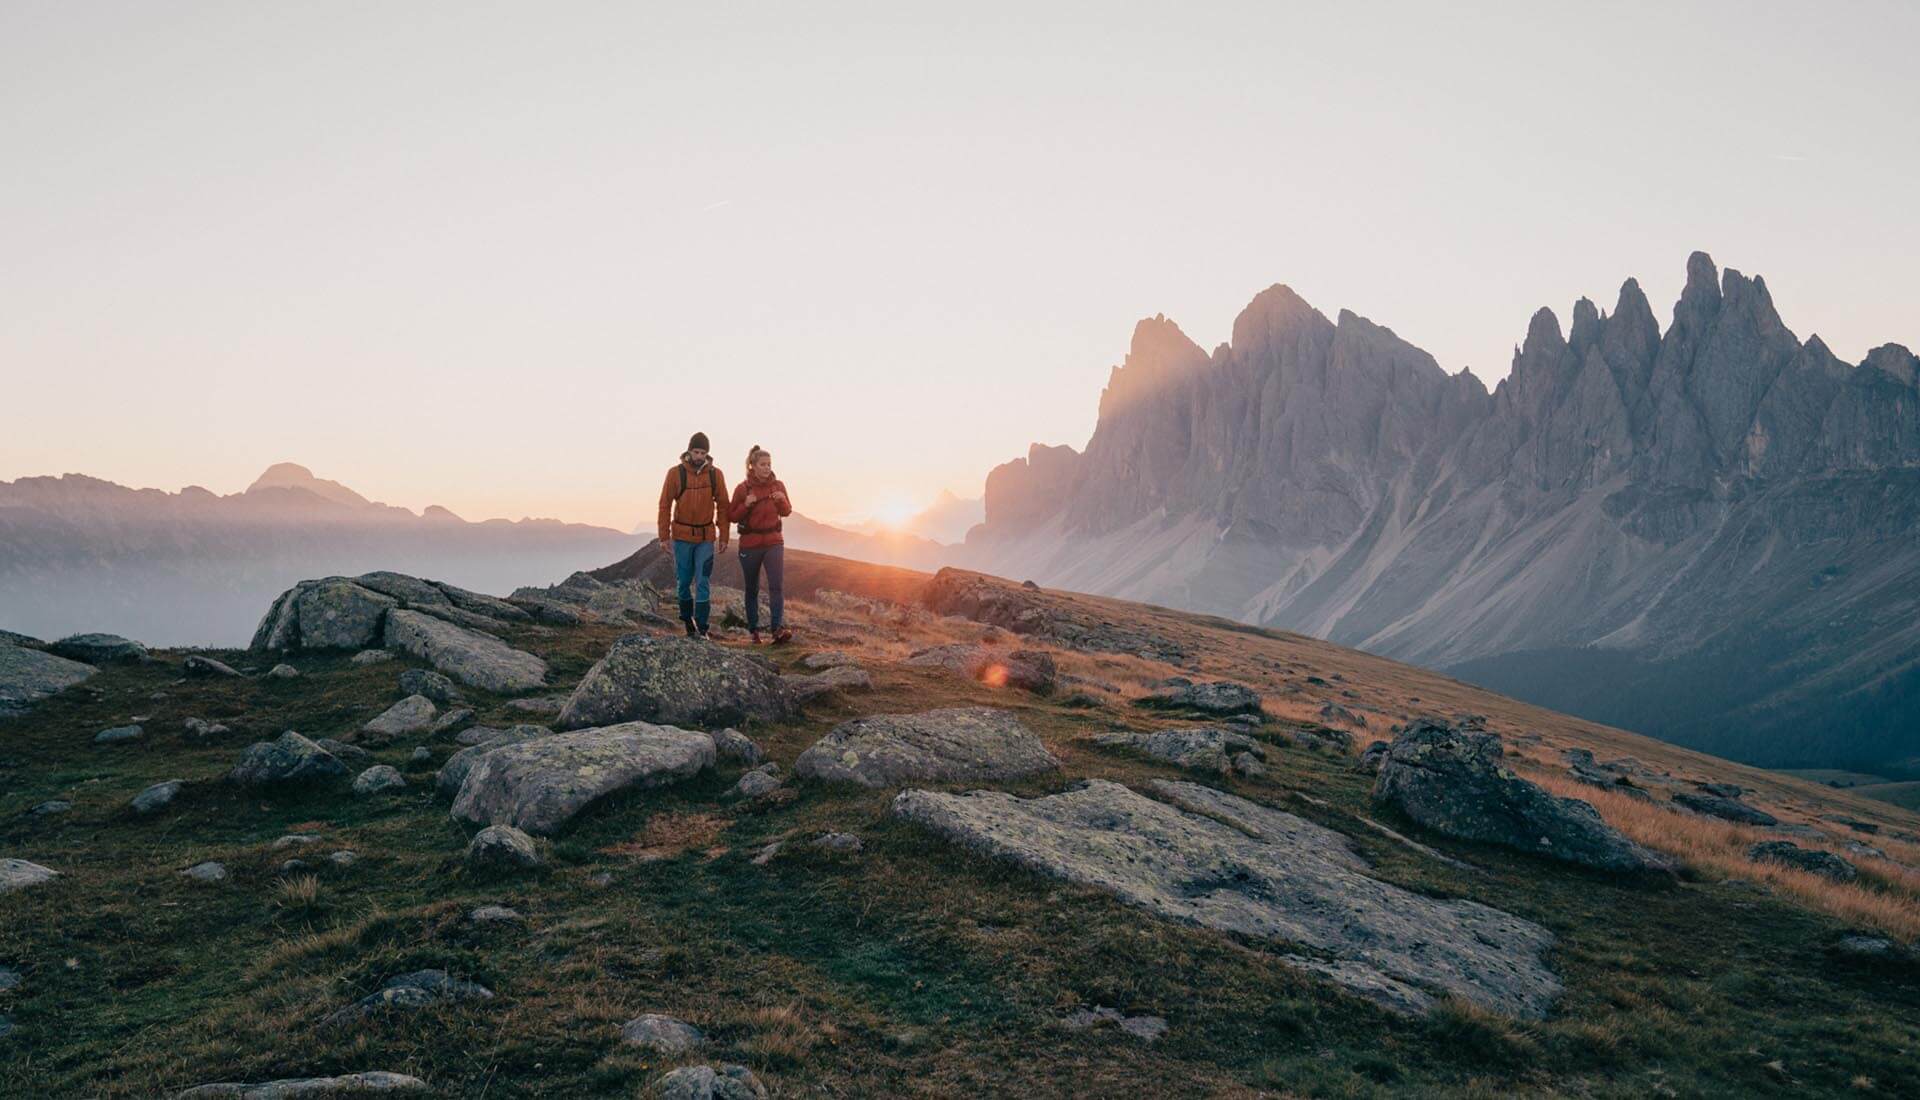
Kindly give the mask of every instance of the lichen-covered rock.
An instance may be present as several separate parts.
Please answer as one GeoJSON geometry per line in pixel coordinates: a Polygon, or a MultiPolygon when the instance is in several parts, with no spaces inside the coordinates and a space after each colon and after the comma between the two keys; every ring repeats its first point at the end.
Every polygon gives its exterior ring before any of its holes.
{"type": "Polygon", "coordinates": [[[1249,754],[1256,762],[1266,755],[1259,742],[1241,733],[1217,727],[1154,731],[1120,731],[1096,736],[1093,743],[1106,747],[1129,749],[1181,767],[1224,775],[1233,769],[1233,757],[1238,754],[1249,754]]]}
{"type": "Polygon", "coordinates": [[[548,665],[538,657],[514,648],[497,638],[415,611],[401,609],[388,612],[384,635],[385,644],[426,661],[445,674],[468,685],[490,691],[508,693],[530,690],[544,684],[548,665]]]}
{"type": "Polygon", "coordinates": [[[422,669],[407,669],[400,674],[399,687],[404,696],[423,696],[439,705],[445,705],[458,699],[458,691],[450,679],[441,673],[422,669]]]}
{"type": "Polygon", "coordinates": [[[712,734],[718,758],[737,761],[750,767],[760,764],[764,755],[759,745],[746,735],[735,729],[728,727],[720,730],[712,734]]]}
{"type": "Polygon", "coordinates": [[[627,723],[552,735],[487,749],[470,768],[451,809],[455,819],[480,824],[509,824],[540,835],[554,833],[595,800],[621,790],[662,785],[690,777],[715,763],[713,738],[704,733],[640,722],[627,723]]]}
{"type": "Polygon", "coordinates": [[[769,763],[742,774],[740,778],[726,793],[726,797],[733,799],[749,800],[761,797],[772,792],[782,786],[782,781],[778,773],[778,765],[769,763]]]}
{"type": "Polygon", "coordinates": [[[792,698],[801,703],[809,702],[821,696],[837,692],[870,692],[873,688],[871,677],[866,671],[853,666],[838,666],[812,675],[786,675],[781,678],[792,698]]]}
{"type": "Polygon", "coordinates": [[[1262,708],[1260,695],[1248,686],[1227,681],[1195,683],[1177,677],[1174,682],[1168,683],[1136,701],[1136,705],[1156,709],[1192,711],[1218,717],[1240,714],[1258,715],[1262,708]]]}
{"type": "Polygon", "coordinates": [[[1333,960],[1289,957],[1290,963],[1316,970],[1356,993],[1399,1012],[1428,1012],[1449,993],[1506,1015],[1539,1019],[1562,989],[1544,959],[1554,937],[1539,925],[1472,901],[1434,899],[1378,880],[1341,834],[1289,814],[1194,783],[1155,781],[1151,798],[1109,781],[1091,780],[1065,793],[1027,800],[993,790],[954,794],[909,789],[895,798],[892,813],[974,850],[1071,882],[1092,886],[1165,918],[1311,948],[1333,960]]]}
{"type": "Polygon", "coordinates": [[[194,654],[183,658],[182,669],[185,676],[203,678],[211,677],[222,678],[244,678],[244,674],[223,662],[203,655],[194,654]]]}
{"type": "Polygon", "coordinates": [[[293,731],[286,731],[276,741],[255,743],[247,749],[229,777],[234,782],[248,786],[288,785],[330,779],[346,775],[349,769],[340,759],[314,742],[293,731]]]}
{"type": "Polygon", "coordinates": [[[901,662],[908,667],[944,668],[990,686],[1014,688],[1044,694],[1051,692],[1057,681],[1057,670],[1051,655],[1041,650],[1025,649],[1006,651],[979,644],[958,643],[932,647],[916,651],[901,662]]]}
{"type": "Polygon", "coordinates": [[[284,1079],[258,1083],[217,1083],[198,1086],[176,1094],[174,1100],[314,1100],[368,1096],[423,1095],[432,1091],[426,1082],[408,1075],[384,1071],[367,1071],[327,1077],[284,1079]]]}
{"type": "Polygon", "coordinates": [[[844,651],[830,650],[811,653],[801,659],[800,664],[807,669],[814,671],[822,671],[833,668],[856,665],[856,659],[844,651]]]}
{"type": "Polygon", "coordinates": [[[291,680],[300,678],[300,672],[293,665],[282,662],[272,667],[266,675],[269,679],[280,680],[291,680]]]}
{"type": "Polygon", "coordinates": [[[1748,849],[1748,857],[1753,860],[1776,863],[1807,871],[1838,882],[1853,882],[1859,875],[1852,862],[1825,850],[1803,848],[1788,841],[1776,840],[1757,843],[1748,849]]]}
{"type": "Polygon", "coordinates": [[[63,657],[93,665],[116,663],[136,663],[149,659],[148,650],[139,643],[118,635],[107,633],[82,633],[68,636],[46,646],[47,651],[63,657]]]}
{"type": "Polygon", "coordinates": [[[1373,795],[1376,802],[1392,806],[1422,826],[1455,838],[1496,844],[1602,870],[1625,872],[1664,868],[1668,861],[1636,845],[1604,822],[1589,803],[1557,796],[1515,774],[1504,762],[1501,738],[1489,732],[1457,728],[1435,719],[1423,718],[1415,720],[1394,739],[1380,768],[1373,795]]]}
{"type": "Polygon", "coordinates": [[[728,1064],[715,1067],[703,1065],[676,1069],[662,1077],[657,1086],[659,1100],[766,1100],[767,1091],[748,1068],[740,1065],[728,1064]]]}
{"type": "Polygon", "coordinates": [[[494,825],[483,829],[472,838],[466,851],[465,862],[471,868],[483,871],[513,871],[537,868],[544,863],[532,838],[520,829],[507,825],[494,825]]]}
{"type": "Polygon", "coordinates": [[[568,699],[555,725],[564,730],[634,721],[705,727],[785,720],[796,713],[795,705],[778,672],[744,654],[700,640],[682,637],[667,639],[635,634],[616,639],[606,656],[593,666],[568,699]]]}
{"type": "Polygon", "coordinates": [[[34,703],[82,682],[97,673],[93,666],[32,648],[0,643],[0,717],[10,717],[26,713],[34,703]]]}
{"type": "Polygon", "coordinates": [[[1778,823],[1777,819],[1772,815],[1742,802],[1736,797],[1730,797],[1704,790],[1676,793],[1671,797],[1674,803],[1697,813],[1743,824],[1762,826],[1772,826],[1778,823]]]}
{"type": "Polygon", "coordinates": [[[427,731],[432,728],[437,709],[432,701],[423,695],[412,695],[394,704],[385,711],[362,726],[361,733],[376,742],[389,741],[395,738],[427,731]]]}
{"type": "Polygon", "coordinates": [[[1058,768],[1058,763],[1041,741],[1012,714],[996,708],[946,708],[911,714],[874,715],[841,724],[802,753],[795,765],[796,774],[818,780],[855,783],[876,788],[911,782],[976,782],[1015,778],[1058,768]]]}

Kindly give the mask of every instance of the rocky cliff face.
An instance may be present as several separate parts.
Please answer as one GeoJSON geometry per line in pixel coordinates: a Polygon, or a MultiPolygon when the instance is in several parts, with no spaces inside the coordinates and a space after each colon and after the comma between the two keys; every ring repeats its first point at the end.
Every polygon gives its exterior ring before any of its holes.
{"type": "Polygon", "coordinates": [[[1610,313],[1582,298],[1565,330],[1551,309],[1534,314],[1509,375],[1491,394],[1468,372],[1452,375],[1391,331],[1344,311],[1332,322],[1282,285],[1260,293],[1235,322],[1232,341],[1207,355],[1164,317],[1141,322],[1101,401],[1101,418],[1085,452],[1042,447],[988,477],[985,523],[969,537],[964,561],[989,571],[1287,627],[1473,676],[1519,695],[1717,751],[1771,763],[1843,760],[1884,764],[1920,754],[1908,707],[1920,693],[1920,538],[1920,360],[1893,343],[1848,366],[1815,337],[1802,341],[1779,318],[1766,285],[1697,253],[1665,334],[1635,280],[1625,282],[1610,313]]]}

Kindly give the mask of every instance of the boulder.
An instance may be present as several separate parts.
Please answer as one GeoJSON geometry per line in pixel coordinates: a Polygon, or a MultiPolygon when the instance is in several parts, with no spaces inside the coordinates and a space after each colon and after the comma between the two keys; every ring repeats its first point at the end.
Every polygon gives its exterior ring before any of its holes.
{"type": "Polygon", "coordinates": [[[1041,650],[1025,649],[1004,651],[983,645],[960,643],[932,647],[911,653],[902,663],[908,667],[945,668],[982,683],[997,687],[1011,687],[1042,694],[1051,692],[1057,681],[1057,670],[1051,655],[1041,650]]]}
{"type": "Polygon", "coordinates": [[[310,650],[360,650],[378,643],[385,614],[400,604],[395,599],[341,576],[301,582],[277,599],[257,629],[249,648],[257,651],[310,650]]]}
{"type": "Polygon", "coordinates": [[[1854,865],[1842,857],[1823,850],[1803,848],[1788,841],[1776,840],[1754,844],[1747,851],[1748,857],[1756,861],[1775,863],[1807,871],[1838,882],[1853,882],[1859,875],[1854,865]]]}
{"type": "Polygon", "coordinates": [[[247,786],[289,785],[329,779],[346,775],[348,768],[341,760],[314,742],[293,731],[286,731],[276,741],[255,743],[247,749],[229,777],[234,782],[247,786]]]}
{"type": "Polygon", "coordinates": [[[25,860],[14,858],[0,858],[0,896],[46,883],[59,876],[59,872],[25,860]]]}
{"type": "Polygon", "coordinates": [[[826,851],[842,854],[856,854],[864,850],[864,842],[858,835],[844,832],[828,832],[810,841],[812,847],[826,851]]]}
{"type": "Polygon", "coordinates": [[[530,690],[544,683],[548,667],[542,659],[512,647],[498,639],[412,610],[394,610],[387,615],[384,637],[387,647],[400,649],[433,665],[436,669],[470,686],[502,694],[530,690]]]}
{"type": "Polygon", "coordinates": [[[738,781],[726,793],[727,798],[742,800],[749,800],[761,797],[779,788],[782,784],[776,764],[769,763],[743,773],[738,781]]]}
{"type": "Polygon", "coordinates": [[[147,649],[139,643],[118,635],[107,633],[82,633],[68,636],[46,646],[47,651],[63,657],[93,665],[116,663],[135,663],[147,660],[149,656],[147,649]]]}
{"type": "Polygon", "coordinates": [[[1700,790],[1691,792],[1685,791],[1674,794],[1671,799],[1677,805],[1700,814],[1738,823],[1761,826],[1772,826],[1778,823],[1774,816],[1744,803],[1735,798],[1700,790]]]}
{"type": "Polygon", "coordinates": [[[351,768],[363,766],[371,763],[372,755],[367,749],[330,738],[319,738],[314,741],[319,747],[336,757],[351,768]]]}
{"type": "Polygon", "coordinates": [[[1266,755],[1259,742],[1241,733],[1214,727],[1155,731],[1121,731],[1098,735],[1092,739],[1095,744],[1105,747],[1128,749],[1181,767],[1223,775],[1234,769],[1233,756],[1242,753],[1249,755],[1257,762],[1266,755]]]}
{"type": "Polygon", "coordinates": [[[802,753],[795,765],[795,773],[808,778],[881,788],[908,782],[976,782],[1009,779],[1051,770],[1059,766],[1044,744],[1011,713],[994,708],[944,708],[920,713],[869,716],[841,724],[802,753]]]}
{"type": "Polygon", "coordinates": [[[742,724],[752,721],[774,722],[793,717],[797,709],[778,673],[761,663],[729,648],[686,637],[665,639],[635,634],[616,639],[606,656],[594,665],[569,697],[555,725],[564,730],[634,721],[706,727],[742,724]]]}
{"type": "Polygon", "coordinates": [[[432,701],[423,695],[413,695],[394,704],[381,714],[370,720],[361,729],[361,733],[380,743],[389,742],[398,737],[425,732],[432,728],[437,709],[432,701]]]}
{"type": "Polygon", "coordinates": [[[442,798],[456,798],[470,770],[487,751],[500,746],[525,741],[548,732],[542,727],[517,726],[505,730],[477,727],[461,736],[478,735],[474,743],[452,754],[442,765],[436,777],[436,791],[442,798]]]}
{"type": "Polygon", "coordinates": [[[1240,714],[1256,715],[1261,713],[1261,696],[1246,685],[1225,681],[1198,683],[1185,682],[1182,677],[1170,682],[1136,701],[1136,705],[1156,709],[1192,711],[1219,717],[1240,714]]]}
{"type": "Polygon", "coordinates": [[[1193,782],[1155,781],[1151,798],[1110,781],[1090,780],[1065,793],[1026,800],[992,790],[953,794],[911,789],[895,797],[892,813],[970,849],[1063,880],[1096,888],[1167,919],[1310,948],[1324,958],[1285,957],[1395,1011],[1423,1014],[1452,994],[1491,1011],[1534,1020],[1543,1016],[1562,988],[1544,960],[1554,936],[1539,925],[1475,902],[1431,898],[1376,879],[1343,835],[1309,821],[1193,782]]]}
{"type": "Polygon", "coordinates": [[[809,702],[821,696],[837,692],[870,692],[873,687],[870,675],[865,671],[853,666],[839,666],[813,675],[786,675],[781,678],[790,696],[799,703],[809,702]]]}
{"type": "Polygon", "coordinates": [[[1364,728],[1368,727],[1366,719],[1343,705],[1327,701],[1319,710],[1319,718],[1323,722],[1364,728]]]}
{"type": "Polygon", "coordinates": [[[734,1064],[715,1066],[702,1065],[679,1068],[663,1076],[656,1087],[659,1100],[767,1100],[767,1090],[747,1067],[734,1064]]]}
{"type": "Polygon", "coordinates": [[[300,678],[299,670],[291,665],[283,662],[272,667],[266,675],[269,679],[282,680],[291,680],[300,678]]]}
{"type": "Polygon", "coordinates": [[[352,785],[352,791],[354,795],[363,797],[405,788],[408,784],[398,770],[388,765],[376,765],[366,770],[356,777],[352,785]]]}
{"type": "Polygon", "coordinates": [[[649,1012],[627,1022],[621,1029],[621,1042],[626,1045],[639,1047],[664,1055],[678,1055],[704,1043],[706,1038],[698,1028],[674,1017],[649,1012]]]}
{"type": "Polygon", "coordinates": [[[34,703],[82,682],[94,675],[97,670],[90,665],[36,649],[0,643],[0,718],[25,714],[34,703]]]}
{"type": "Polygon", "coordinates": [[[659,786],[687,778],[714,764],[715,750],[712,738],[704,733],[640,722],[628,723],[563,733],[495,747],[481,755],[466,776],[451,811],[455,819],[478,824],[510,824],[532,833],[552,834],[597,799],[621,790],[659,786]]]}
{"type": "Polygon", "coordinates": [[[171,805],[183,787],[184,779],[170,779],[152,785],[144,789],[130,801],[130,808],[137,814],[144,815],[154,813],[171,805]]]}
{"type": "Polygon", "coordinates": [[[399,686],[403,696],[422,696],[439,705],[446,705],[459,699],[458,692],[453,682],[441,673],[422,669],[409,669],[402,672],[399,678],[399,686]]]}
{"type": "Polygon", "coordinates": [[[216,659],[197,654],[187,656],[182,663],[183,673],[190,677],[201,677],[244,678],[243,674],[232,667],[216,659]]]}
{"type": "Polygon", "coordinates": [[[483,871],[513,871],[537,868],[544,863],[532,838],[521,830],[507,825],[494,825],[483,829],[472,838],[466,851],[465,860],[468,867],[483,871]]]}
{"type": "Polygon", "coordinates": [[[1394,739],[1380,768],[1373,795],[1375,801],[1395,808],[1422,826],[1458,839],[1496,844],[1602,870],[1626,872],[1668,867],[1666,860],[1636,845],[1604,822],[1589,803],[1556,796],[1505,767],[1500,737],[1485,731],[1458,728],[1431,718],[1415,719],[1394,739]]]}
{"type": "Polygon", "coordinates": [[[432,1092],[426,1082],[408,1075],[383,1071],[367,1071],[327,1077],[284,1079],[258,1083],[217,1083],[198,1086],[176,1094],[174,1100],[330,1100],[337,1098],[417,1094],[424,1095],[432,1092]]]}
{"type": "Polygon", "coordinates": [[[474,709],[467,707],[456,707],[445,712],[435,719],[429,730],[429,736],[437,737],[458,729],[473,720],[475,716],[474,709]]]}
{"type": "Polygon", "coordinates": [[[803,667],[813,671],[822,671],[833,668],[856,665],[855,658],[843,651],[831,650],[811,653],[802,658],[800,663],[803,667]]]}

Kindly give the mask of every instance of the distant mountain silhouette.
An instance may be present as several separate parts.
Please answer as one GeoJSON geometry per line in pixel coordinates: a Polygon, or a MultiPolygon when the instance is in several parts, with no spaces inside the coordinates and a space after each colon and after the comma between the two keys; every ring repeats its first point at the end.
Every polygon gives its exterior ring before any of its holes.
{"type": "Polygon", "coordinates": [[[197,486],[176,493],[130,488],[78,474],[0,482],[0,627],[48,638],[86,629],[113,631],[157,645],[243,644],[255,627],[262,601],[303,578],[392,568],[435,577],[480,591],[503,592],[540,576],[557,580],[632,549],[633,537],[605,528],[542,519],[467,521],[436,505],[417,515],[408,509],[379,504],[290,462],[271,467],[244,492],[221,497],[197,486]]]}
{"type": "Polygon", "coordinates": [[[1534,314],[1509,376],[1491,393],[1468,372],[1451,375],[1392,331],[1344,310],[1331,321],[1283,285],[1261,292],[1234,322],[1232,341],[1207,354],[1163,316],[1143,321],[1101,398],[1099,423],[1085,451],[1039,446],[988,476],[984,521],[957,560],[992,572],[1292,629],[1445,670],[1536,702],[1752,762],[1899,764],[1920,751],[1920,363],[1904,346],[1884,344],[1855,366],[1839,361],[1816,335],[1802,342],[1781,322],[1764,283],[1694,253],[1671,326],[1662,334],[1636,281],[1627,280],[1610,314],[1580,299],[1567,331],[1549,309],[1534,314]]]}

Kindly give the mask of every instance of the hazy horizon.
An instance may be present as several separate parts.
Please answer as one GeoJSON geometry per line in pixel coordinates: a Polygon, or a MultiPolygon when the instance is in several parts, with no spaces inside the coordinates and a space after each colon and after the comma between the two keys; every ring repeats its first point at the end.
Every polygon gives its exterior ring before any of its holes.
{"type": "Polygon", "coordinates": [[[0,480],[75,471],[137,487],[238,492],[271,463],[292,460],[379,501],[476,518],[546,516],[627,530],[651,511],[660,475],[695,429],[708,431],[730,476],[751,443],[770,447],[802,513],[840,523],[979,492],[986,471],[1036,442],[1085,444],[1105,380],[1139,318],[1163,313],[1211,348],[1255,292],[1284,281],[1328,315],[1349,308],[1494,385],[1535,309],[1589,296],[1608,309],[1623,278],[1640,278],[1664,326],[1693,248],[1768,282],[1788,325],[1854,362],[1880,342],[1914,343],[1912,255],[1920,237],[1907,192],[1920,164],[1905,54],[1920,9],[1886,2],[1828,9],[1719,4],[1545,10],[1515,3],[1459,11],[1370,4],[1312,13],[1261,5],[1174,17],[1159,9],[971,8],[944,21],[873,9],[471,11],[463,6],[11,5],[0,11],[0,139],[26,153],[0,182],[0,360],[9,366],[0,480]]]}

